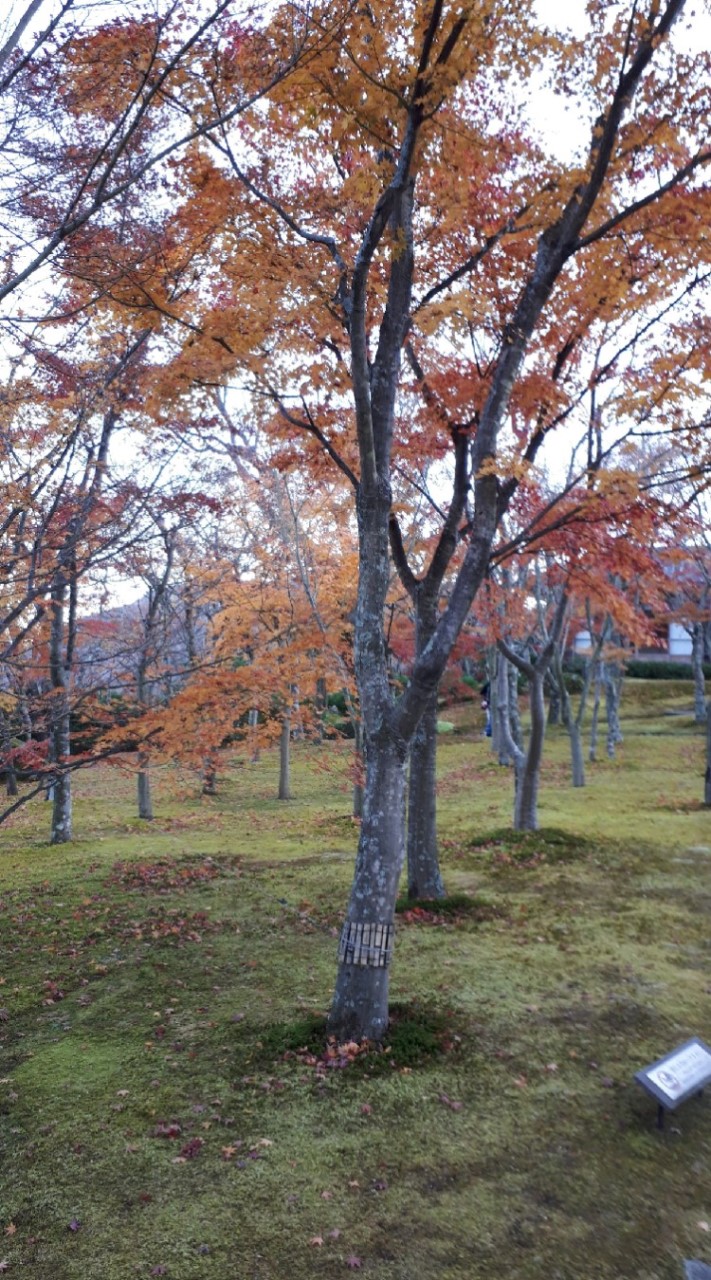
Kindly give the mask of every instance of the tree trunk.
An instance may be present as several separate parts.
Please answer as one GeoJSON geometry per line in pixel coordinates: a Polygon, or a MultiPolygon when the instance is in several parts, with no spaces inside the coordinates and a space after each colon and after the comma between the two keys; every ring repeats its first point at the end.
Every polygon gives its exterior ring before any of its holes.
{"type": "Polygon", "coordinates": [[[496,679],[494,683],[495,697],[495,704],[493,709],[492,730],[492,738],[495,738],[499,765],[507,768],[512,762],[512,758],[510,743],[510,730],[508,669],[510,664],[500,652],[497,656],[496,679]]]}
{"type": "Polygon", "coordinates": [[[147,753],[139,752],[139,770],[137,776],[137,792],[138,814],[139,818],[152,821],[154,816],[153,810],[150,781],[149,760],[147,753]]]}
{"type": "Polygon", "coordinates": [[[202,795],[213,796],[217,795],[217,768],[215,759],[211,756],[207,756],[204,761],[203,774],[202,795]]]}
{"type": "Polygon", "coordinates": [[[324,719],[327,709],[327,688],[325,679],[319,676],[316,681],[315,698],[315,709],[317,720],[317,738],[320,744],[324,739],[324,719]]]}
{"type": "Polygon", "coordinates": [[[523,750],[524,741],[519,708],[519,674],[514,664],[508,663],[508,671],[509,687],[508,691],[509,721],[512,738],[519,750],[523,750]]]}
{"type": "Polygon", "coordinates": [[[559,726],[561,722],[561,705],[560,694],[554,677],[551,672],[547,672],[546,677],[546,686],[548,690],[549,698],[549,709],[547,722],[549,726],[559,726]]]}
{"type": "Polygon", "coordinates": [[[286,801],[292,799],[290,780],[290,753],[291,731],[291,716],[285,716],[283,720],[280,741],[280,765],[278,795],[278,799],[286,801]]]}
{"type": "Polygon", "coordinates": [[[252,746],[251,751],[251,763],[257,763],[260,758],[260,751],[258,735],[258,721],[259,713],[257,708],[251,708],[248,714],[248,721],[252,746]]]}
{"type": "Polygon", "coordinates": [[[619,713],[623,676],[623,672],[618,662],[605,665],[605,690],[607,729],[607,757],[614,760],[617,745],[623,741],[623,735],[621,730],[619,713]]]}
{"type": "Polygon", "coordinates": [[[66,598],[67,582],[62,572],[58,571],[54,579],[52,595],[52,615],[50,633],[50,667],[51,689],[50,738],[52,760],[56,762],[57,770],[52,787],[52,814],[50,839],[52,844],[72,841],[72,809],[71,776],[62,766],[70,755],[70,710],[67,683],[67,673],[64,662],[64,611],[66,598]]]}
{"type": "Polygon", "coordinates": [[[435,899],[445,897],[445,889],[439,865],[436,820],[437,697],[437,692],[433,691],[414,736],[410,754],[408,798],[407,864],[408,896],[413,899],[435,899]]]}
{"type": "Polygon", "coordinates": [[[570,739],[572,775],[572,783],[574,787],[584,787],[586,783],[585,775],[583,746],[581,730],[577,720],[571,718],[568,728],[570,739]]]}
{"type": "Polygon", "coordinates": [[[588,757],[591,763],[596,762],[597,756],[598,727],[601,698],[602,682],[602,673],[601,664],[597,663],[594,680],[594,694],[590,734],[590,739],[588,757]]]}
{"type": "Polygon", "coordinates": [[[354,879],[339,948],[339,966],[328,1028],[341,1040],[356,1039],[382,1040],[388,1025],[389,968],[394,934],[394,913],[404,856],[405,767],[406,748],[404,743],[388,740],[366,743],[366,778],[363,816],[354,879]]]}
{"type": "Polygon", "coordinates": [[[0,710],[0,734],[4,759],[4,765],[6,776],[6,793],[8,797],[16,797],[18,793],[17,773],[12,753],[13,749],[10,721],[8,716],[5,712],[0,710]]]}
{"type": "MultiPolygon", "coordinates": [[[[436,780],[438,691],[436,686],[428,696],[424,711],[413,736],[410,752],[408,799],[407,862],[408,896],[414,899],[432,899],[445,897],[445,889],[439,866],[436,819],[436,780]]],[[[416,611],[416,653],[422,653],[434,631],[437,613],[436,598],[421,585],[415,595],[416,611]]]]}
{"type": "Polygon", "coordinates": [[[546,724],[546,713],[544,693],[544,673],[535,669],[529,674],[530,736],[524,764],[517,771],[517,782],[514,818],[515,830],[534,831],[538,829],[538,798],[540,775],[546,724]]]}
{"type": "Polygon", "coordinates": [[[711,699],[709,699],[706,709],[706,749],[707,761],[705,775],[705,785],[704,802],[706,806],[711,806],[711,699]]]}
{"type": "Polygon", "coordinates": [[[703,626],[700,622],[692,626],[692,666],[694,685],[694,703],[695,723],[704,724],[706,717],[705,682],[703,667],[703,653],[704,643],[703,626]]]}

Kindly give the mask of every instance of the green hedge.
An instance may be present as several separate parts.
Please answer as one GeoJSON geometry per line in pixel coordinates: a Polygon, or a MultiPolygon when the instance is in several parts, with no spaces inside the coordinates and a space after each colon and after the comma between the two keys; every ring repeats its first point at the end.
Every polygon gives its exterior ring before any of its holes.
{"type": "MultiPolygon", "coordinates": [[[[625,670],[627,675],[632,678],[656,680],[693,680],[693,670],[691,664],[668,660],[629,659],[625,664],[625,670]]],[[[711,678],[711,664],[705,663],[703,667],[704,673],[707,678],[711,678]]]]}

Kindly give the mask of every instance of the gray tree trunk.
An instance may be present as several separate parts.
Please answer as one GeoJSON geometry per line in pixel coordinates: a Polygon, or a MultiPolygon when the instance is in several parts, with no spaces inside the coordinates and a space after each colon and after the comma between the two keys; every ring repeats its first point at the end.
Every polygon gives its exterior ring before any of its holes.
{"type": "Polygon", "coordinates": [[[260,758],[259,740],[257,734],[259,712],[257,708],[251,708],[248,714],[248,722],[250,730],[250,735],[252,743],[251,758],[251,763],[257,763],[260,758]]]}
{"type": "Polygon", "coordinates": [[[337,1027],[339,1038],[382,1040],[387,1028],[390,961],[394,927],[394,912],[404,855],[405,767],[406,753],[405,743],[387,739],[382,742],[369,742],[366,746],[366,775],[365,798],[358,854],[347,914],[339,949],[339,967],[332,1007],[331,1024],[337,1027]]]}
{"type": "Polygon", "coordinates": [[[601,664],[597,663],[594,680],[594,693],[592,714],[590,732],[590,738],[588,758],[591,763],[596,762],[597,754],[598,728],[602,686],[602,673],[601,664]]]}
{"type": "Polygon", "coordinates": [[[544,684],[545,672],[534,669],[529,675],[529,701],[531,722],[529,742],[523,766],[517,771],[517,783],[514,818],[514,827],[518,830],[533,831],[538,829],[538,801],[540,774],[546,724],[546,713],[544,693],[544,684]]]}
{"type": "Polygon", "coordinates": [[[215,758],[211,756],[207,756],[204,761],[203,772],[202,794],[210,796],[217,796],[217,766],[215,758]]]}
{"type": "MultiPolygon", "coordinates": [[[[407,847],[407,869],[408,897],[415,899],[435,899],[446,896],[439,864],[437,833],[436,776],[437,748],[438,686],[431,691],[411,743],[409,763],[407,847]]],[[[416,653],[422,653],[434,632],[436,621],[436,599],[422,588],[415,593],[416,611],[416,653]]]]}
{"type": "Polygon", "coordinates": [[[10,720],[6,712],[0,709],[0,737],[4,758],[4,764],[6,776],[6,793],[10,798],[18,795],[17,773],[12,753],[13,747],[10,720]]]}
{"type": "Polygon", "coordinates": [[[153,820],[154,815],[152,801],[148,756],[141,752],[139,756],[139,770],[137,776],[137,791],[138,817],[145,820],[153,820]]]}
{"type": "Polygon", "coordinates": [[[280,762],[278,794],[278,799],[286,801],[292,799],[291,787],[290,764],[291,720],[290,716],[284,716],[282,723],[279,758],[280,762]]]}
{"type": "Polygon", "coordinates": [[[695,723],[704,724],[706,717],[705,680],[703,668],[703,659],[704,643],[703,624],[695,623],[691,629],[692,633],[692,667],[694,686],[694,705],[695,723]]]}
{"type": "Polygon", "coordinates": [[[546,688],[549,698],[549,706],[547,722],[549,726],[558,726],[561,722],[561,709],[560,694],[554,677],[550,671],[546,675],[546,688]]]}
{"type": "Polygon", "coordinates": [[[580,726],[576,719],[571,719],[568,729],[570,740],[571,755],[572,783],[573,787],[582,787],[586,785],[582,736],[580,726]]]}
{"type": "Polygon", "coordinates": [[[608,758],[614,759],[617,745],[623,741],[619,712],[624,672],[620,664],[616,662],[605,664],[605,691],[607,730],[607,738],[606,749],[608,758]]]}
{"type": "Polygon", "coordinates": [[[50,668],[51,690],[50,734],[51,754],[57,768],[52,788],[52,814],[50,839],[52,844],[72,841],[72,804],[71,775],[63,766],[70,754],[70,710],[68,686],[68,672],[65,666],[64,637],[64,628],[67,580],[60,569],[55,575],[52,594],[52,613],[50,633],[50,668]]]}
{"type": "Polygon", "coordinates": [[[523,750],[524,741],[519,706],[519,675],[518,671],[513,663],[509,663],[508,668],[509,690],[508,688],[509,722],[513,741],[519,749],[523,750]]]}
{"type": "Polygon", "coordinates": [[[410,753],[408,797],[407,862],[408,896],[413,899],[436,899],[445,897],[445,888],[439,864],[436,817],[437,703],[436,689],[431,696],[415,733],[410,753]]]}
{"type": "Polygon", "coordinates": [[[510,730],[509,693],[509,662],[500,652],[497,656],[495,688],[495,705],[492,723],[492,738],[496,736],[496,749],[499,765],[507,768],[516,758],[512,748],[512,738],[510,730]]]}

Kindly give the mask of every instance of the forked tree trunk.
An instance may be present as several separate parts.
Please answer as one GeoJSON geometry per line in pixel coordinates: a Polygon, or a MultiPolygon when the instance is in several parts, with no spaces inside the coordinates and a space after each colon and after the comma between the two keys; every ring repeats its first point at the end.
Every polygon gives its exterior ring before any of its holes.
{"type": "MultiPolygon", "coordinates": [[[[514,760],[515,770],[514,825],[515,830],[538,830],[538,798],[541,766],[546,726],[545,681],[563,625],[567,600],[566,595],[562,592],[553,620],[550,634],[546,633],[546,644],[535,661],[526,660],[504,641],[499,641],[501,656],[517,674],[521,673],[527,678],[530,716],[530,729],[528,742],[525,753],[521,743],[515,742],[510,728],[511,718],[508,704],[501,709],[502,732],[508,739],[508,745],[514,760]]],[[[513,682],[509,681],[505,689],[511,690],[513,682]]]]}
{"type": "Polygon", "coordinates": [[[406,743],[386,740],[366,744],[366,777],[363,814],[358,854],[346,919],[339,946],[339,966],[332,1008],[331,1021],[340,1038],[382,1040],[388,1024],[389,962],[393,943],[395,906],[404,858],[404,825],[406,743]]]}
{"type": "Polygon", "coordinates": [[[285,716],[282,722],[282,727],[280,739],[280,767],[279,776],[278,799],[286,801],[292,798],[291,790],[290,767],[291,721],[290,716],[285,716]]]}

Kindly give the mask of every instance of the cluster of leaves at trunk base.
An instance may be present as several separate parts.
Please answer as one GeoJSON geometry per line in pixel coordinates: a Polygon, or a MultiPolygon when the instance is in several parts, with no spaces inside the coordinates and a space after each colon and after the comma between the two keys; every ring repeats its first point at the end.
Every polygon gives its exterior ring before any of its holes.
{"type": "Polygon", "coordinates": [[[461,1047],[462,1037],[455,1024],[455,1016],[451,1010],[439,1011],[416,1004],[395,1004],[391,1006],[388,1030],[383,1042],[378,1044],[367,1040],[342,1042],[328,1033],[326,1018],[315,1017],[269,1027],[259,1037],[264,1058],[273,1061],[275,1057],[309,1066],[318,1076],[348,1067],[373,1075],[399,1068],[412,1069],[461,1047]]]}
{"type": "Polygon", "coordinates": [[[462,893],[434,900],[404,897],[398,899],[395,908],[401,922],[408,924],[442,925],[455,924],[466,921],[481,922],[497,918],[503,914],[501,908],[483,897],[474,897],[462,893]]]}

